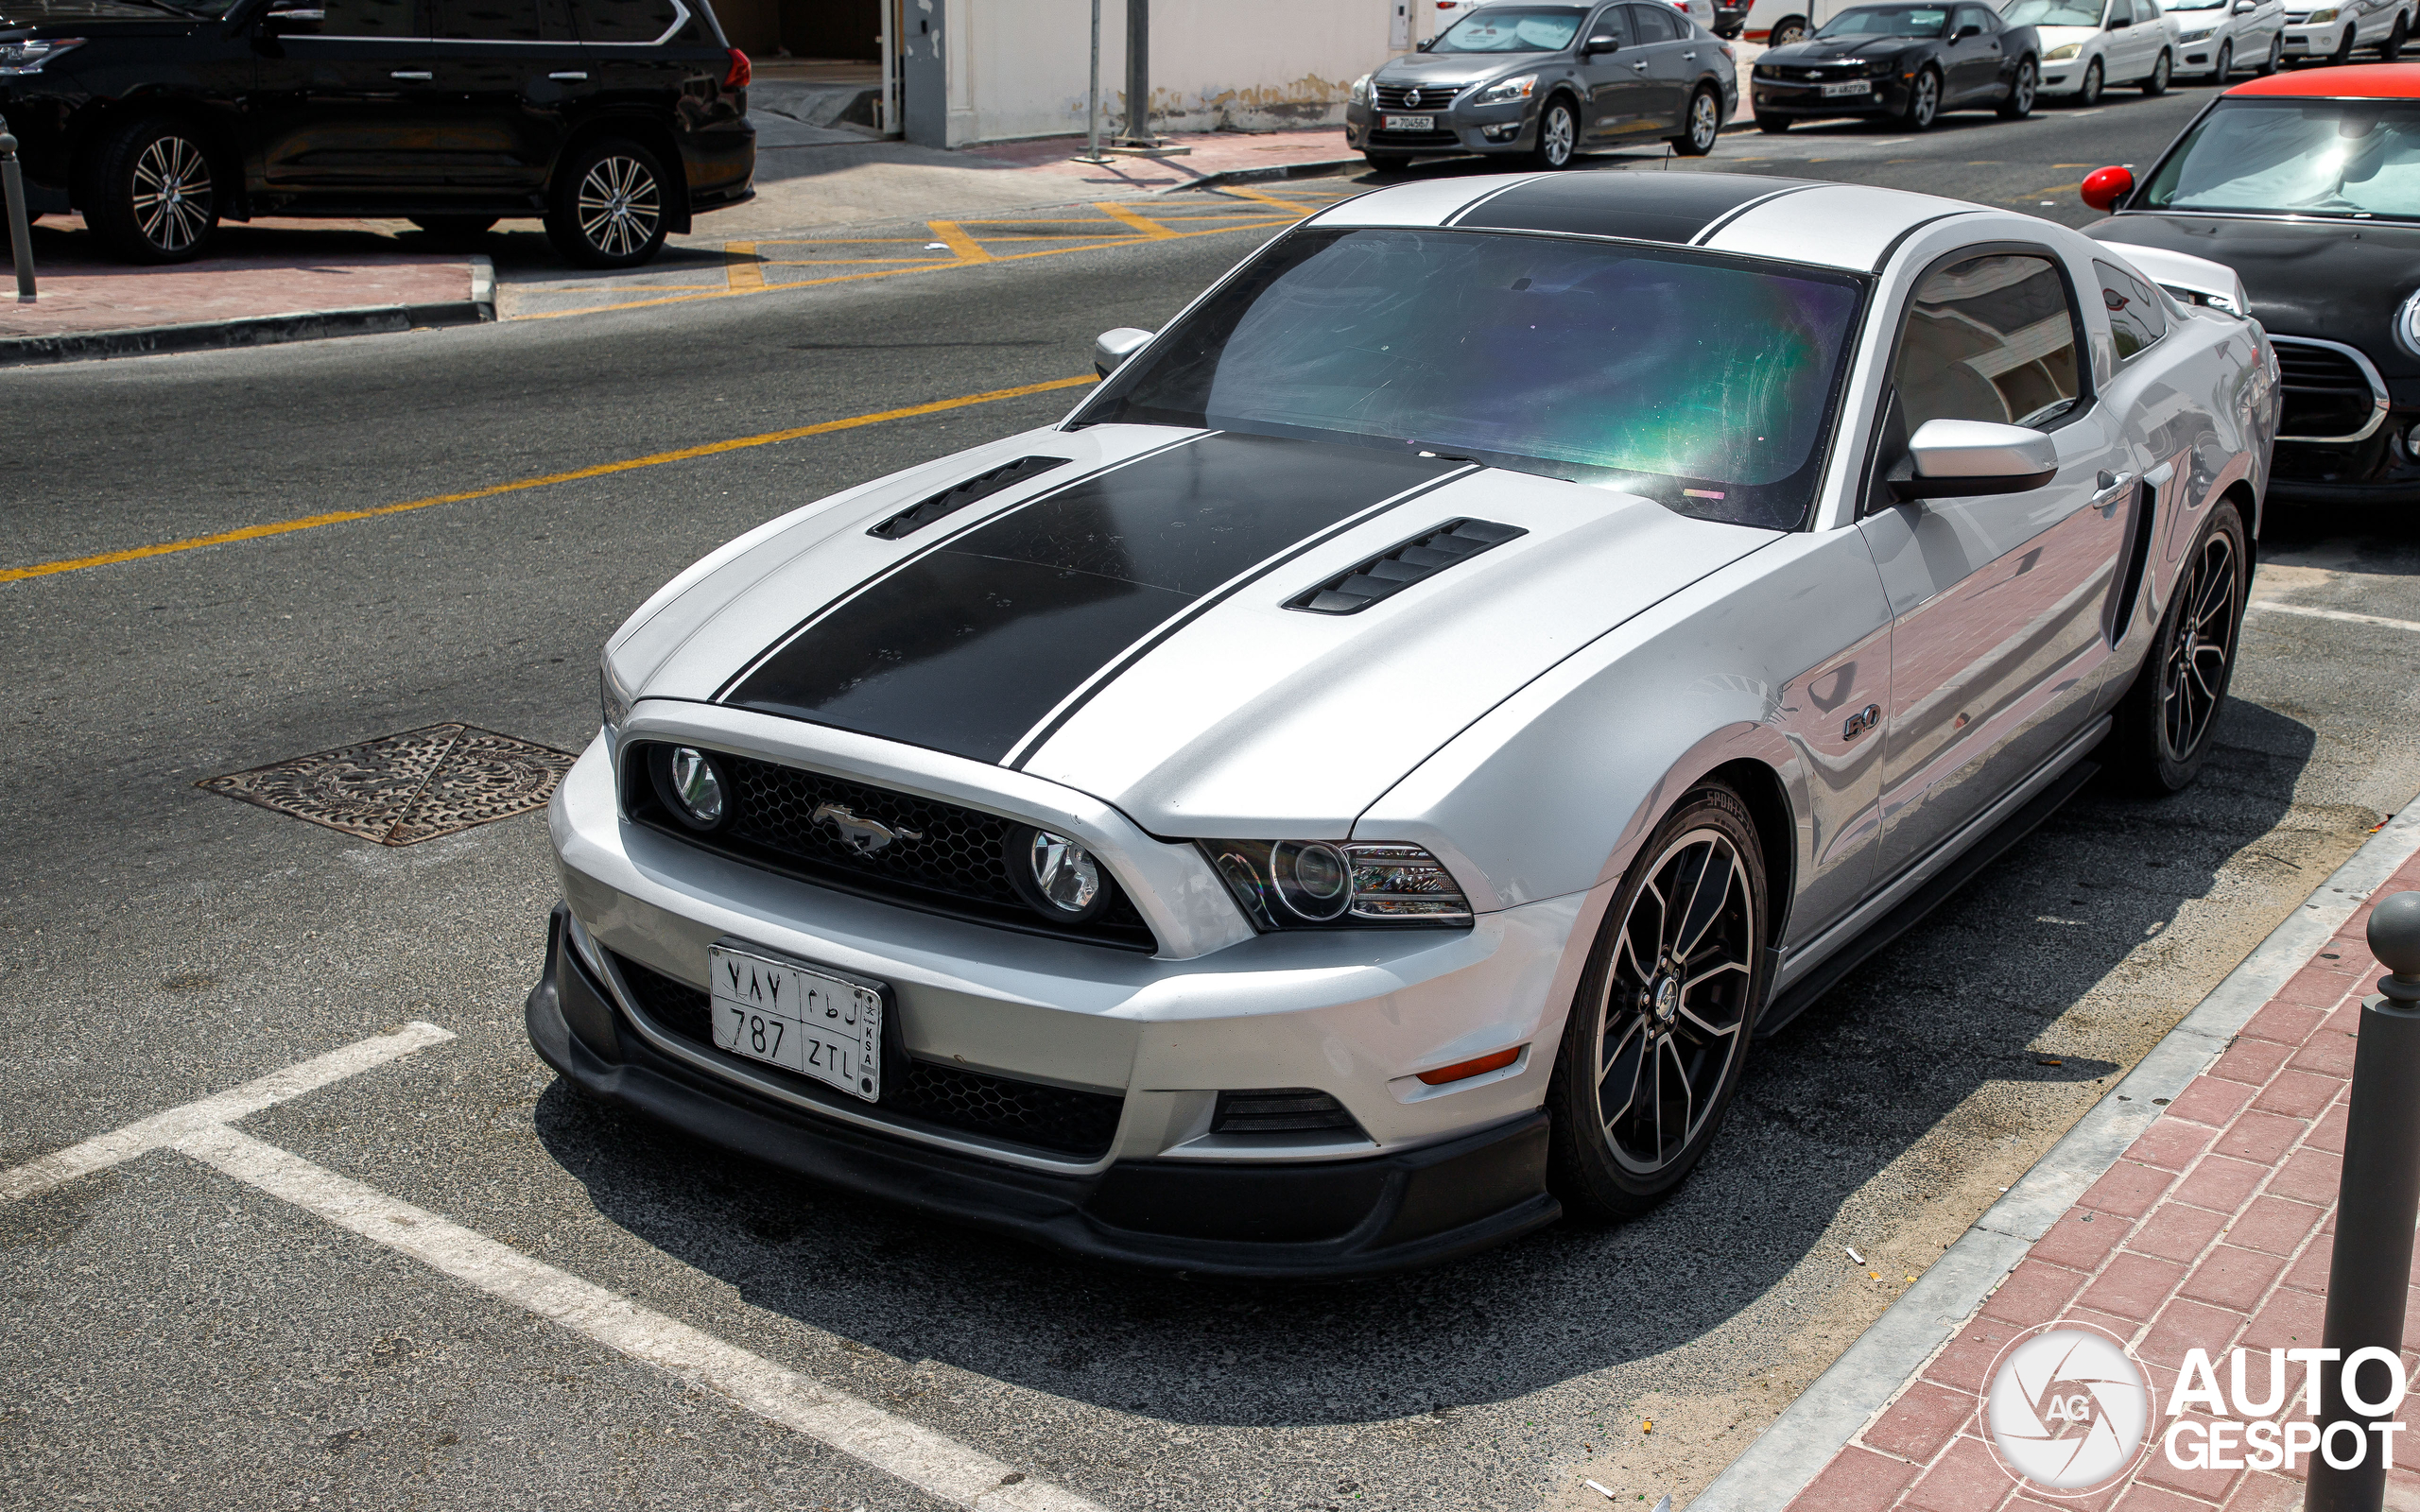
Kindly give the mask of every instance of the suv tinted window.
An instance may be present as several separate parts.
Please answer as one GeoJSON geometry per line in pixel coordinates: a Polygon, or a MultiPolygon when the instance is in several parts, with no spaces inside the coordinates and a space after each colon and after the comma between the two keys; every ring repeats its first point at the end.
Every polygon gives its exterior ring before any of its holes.
{"type": "Polygon", "coordinates": [[[2103,301],[2113,331],[2117,355],[2122,363],[2165,335],[2167,319],[2156,294],[2135,277],[2097,259],[2094,265],[2101,284],[2103,301]]]}
{"type": "Polygon", "coordinates": [[[417,0],[326,0],[324,20],[313,29],[317,34],[333,37],[423,38],[428,34],[419,22],[417,0]]]}
{"type": "Polygon", "coordinates": [[[559,0],[436,0],[436,38],[526,42],[568,40],[570,34],[559,0]]]}
{"type": "Polygon", "coordinates": [[[673,25],[677,12],[670,0],[575,0],[575,12],[580,40],[593,43],[650,43],[663,36],[673,25]]]}
{"type": "Polygon", "coordinates": [[[2048,258],[2019,254],[1996,254],[1964,259],[1928,275],[1910,307],[1893,372],[1909,434],[1934,417],[2040,425],[2067,409],[2080,395],[2074,314],[2062,279],[2048,258]]]}

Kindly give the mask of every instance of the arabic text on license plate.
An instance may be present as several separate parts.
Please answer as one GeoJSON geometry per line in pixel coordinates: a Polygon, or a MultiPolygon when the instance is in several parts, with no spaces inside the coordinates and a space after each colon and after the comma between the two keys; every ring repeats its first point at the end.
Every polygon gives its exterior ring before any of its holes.
{"type": "Polygon", "coordinates": [[[868,1102],[878,1101],[880,1091],[883,999],[877,990],[811,970],[720,945],[709,946],[714,1041],[723,1051],[769,1063],[825,1083],[868,1102]]]}
{"type": "Polygon", "coordinates": [[[1827,83],[1822,86],[1822,93],[1825,98],[1867,94],[1871,86],[1865,81],[1827,83]]]}
{"type": "Polygon", "coordinates": [[[1389,130],[1420,131],[1429,131],[1435,129],[1435,117],[1431,115],[1387,115],[1382,118],[1381,129],[1389,130]]]}

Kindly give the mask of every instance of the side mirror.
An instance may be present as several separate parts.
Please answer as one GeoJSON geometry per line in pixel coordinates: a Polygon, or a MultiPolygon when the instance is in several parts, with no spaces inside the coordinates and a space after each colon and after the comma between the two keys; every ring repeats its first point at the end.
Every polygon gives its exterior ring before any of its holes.
{"type": "Polygon", "coordinates": [[[1423,53],[1428,52],[1433,48],[1435,38],[1421,40],[1416,45],[1416,50],[1423,53]]]}
{"type": "Polygon", "coordinates": [[[273,36],[315,33],[327,17],[324,9],[284,7],[268,10],[262,18],[262,28],[265,34],[273,36]]]}
{"type": "Polygon", "coordinates": [[[2235,0],[2232,9],[2233,14],[2239,15],[2256,13],[2259,8],[2257,0],[2235,0]]]}
{"type": "Polygon", "coordinates": [[[1925,421],[1910,441],[1909,461],[1912,476],[1891,478],[1893,491],[1901,500],[2018,493],[2044,487],[2053,480],[2059,468],[2056,443],[2050,436],[2032,428],[1992,422],[1939,418],[1925,421]]]}
{"type": "Polygon", "coordinates": [[[1969,23],[1960,27],[1950,41],[1954,43],[1981,35],[1982,29],[1979,25],[1969,23]]]}
{"type": "Polygon", "coordinates": [[[1619,46],[1618,38],[1609,34],[1598,34],[1588,38],[1582,47],[1582,57],[1590,57],[1616,52],[1619,46]]]}
{"type": "Polygon", "coordinates": [[[2111,212],[2134,192],[2135,182],[2129,170],[2121,166],[2105,166],[2086,176],[2080,185],[2080,197],[2090,207],[2104,213],[2111,212]]]}
{"type": "Polygon", "coordinates": [[[1094,364],[1098,374],[1106,379],[1154,335],[1153,332],[1133,328],[1115,328],[1097,336],[1094,351],[1094,364]]]}

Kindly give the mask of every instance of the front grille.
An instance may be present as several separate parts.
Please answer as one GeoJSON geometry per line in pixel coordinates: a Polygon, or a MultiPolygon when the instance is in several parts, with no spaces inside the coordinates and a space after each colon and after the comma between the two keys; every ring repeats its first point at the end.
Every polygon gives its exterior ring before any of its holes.
{"type": "Polygon", "coordinates": [[[1308,1089],[1269,1089],[1250,1091],[1223,1091],[1218,1094],[1211,1128],[1213,1133],[1295,1133],[1335,1131],[1361,1133],[1357,1121],[1332,1095],[1308,1089]]]}
{"type": "Polygon", "coordinates": [[[2347,354],[2328,347],[2280,337],[2272,337],[2280,366],[2284,401],[2280,436],[2314,439],[2353,440],[2376,428],[2378,395],[2360,364],[2347,354]]]}
{"type": "Polygon", "coordinates": [[[1832,67],[1816,65],[1763,64],[1756,71],[1757,77],[1789,81],[1838,81],[1864,77],[1862,68],[1855,65],[1832,67]]]}
{"type": "Polygon", "coordinates": [[[1462,86],[1443,85],[1398,85],[1377,84],[1373,87],[1374,103],[1377,109],[1390,112],[1411,111],[1432,112],[1443,112],[1461,92],[1462,86]],[[1416,93],[1420,98],[1417,104],[1411,103],[1409,96],[1416,93]]]}
{"type": "Polygon", "coordinates": [[[1011,882],[1005,845],[1013,822],[996,815],[748,757],[717,751],[716,761],[730,782],[733,819],[711,834],[689,831],[663,812],[648,774],[647,747],[635,747],[624,759],[626,808],[631,816],[677,838],[822,885],[999,926],[1137,950],[1152,950],[1155,939],[1130,898],[1117,891],[1102,913],[1078,925],[1047,919],[1026,902],[1011,882]],[[835,810],[855,819],[877,821],[901,837],[868,853],[846,844],[835,810]]]}
{"type": "MultiPolygon", "coordinates": [[[[886,1055],[882,1097],[877,1104],[859,1104],[817,1083],[766,1064],[734,1057],[753,1072],[769,1076],[817,1101],[856,1108],[877,1117],[894,1117],[948,1131],[976,1134],[1063,1156],[1095,1160],[1110,1150],[1122,1112],[1123,1099],[1115,1095],[1069,1090],[950,1066],[893,1053],[886,1055]]],[[[618,954],[613,958],[637,1007],[663,1029],[715,1054],[709,992],[667,977],[618,954]]]]}

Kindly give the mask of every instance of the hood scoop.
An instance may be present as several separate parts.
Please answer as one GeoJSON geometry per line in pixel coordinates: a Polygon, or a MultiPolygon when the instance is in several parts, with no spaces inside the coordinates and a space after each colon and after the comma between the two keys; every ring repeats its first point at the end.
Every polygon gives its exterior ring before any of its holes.
{"type": "Polygon", "coordinates": [[[1049,470],[1067,465],[1070,458],[1031,455],[996,466],[927,498],[869,528],[868,535],[886,540],[898,540],[950,514],[1049,470]]]}
{"type": "Polygon", "coordinates": [[[1355,613],[1458,563],[1529,532],[1521,527],[1471,519],[1457,519],[1403,542],[1289,601],[1284,607],[1301,611],[1336,615],[1355,613]]]}

